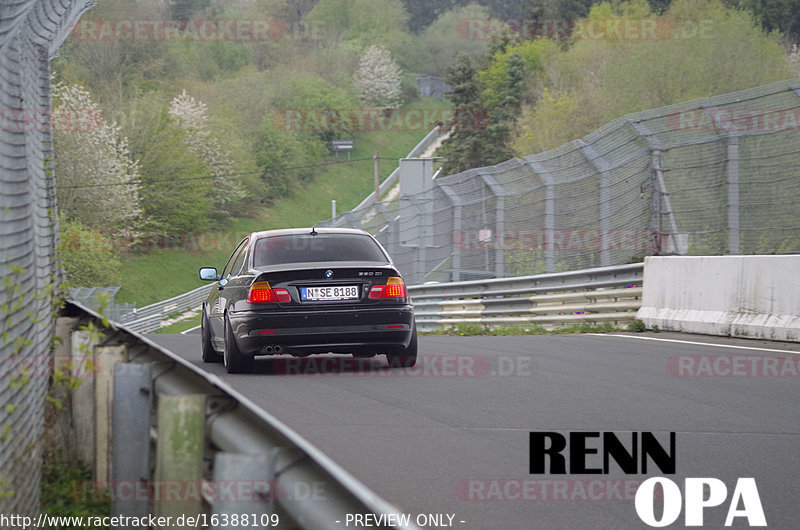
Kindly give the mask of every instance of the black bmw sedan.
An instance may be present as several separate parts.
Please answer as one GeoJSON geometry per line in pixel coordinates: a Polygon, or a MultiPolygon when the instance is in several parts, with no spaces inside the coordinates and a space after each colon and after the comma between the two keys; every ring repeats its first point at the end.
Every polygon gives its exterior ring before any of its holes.
{"type": "Polygon", "coordinates": [[[199,272],[201,279],[218,282],[203,304],[201,327],[203,360],[207,362],[223,362],[229,373],[250,372],[256,355],[346,353],[362,358],[385,353],[390,366],[414,366],[417,355],[417,336],[413,312],[404,281],[384,249],[371,235],[361,230],[320,228],[263,231],[250,234],[236,248],[220,274],[215,267],[202,267],[199,272]]]}

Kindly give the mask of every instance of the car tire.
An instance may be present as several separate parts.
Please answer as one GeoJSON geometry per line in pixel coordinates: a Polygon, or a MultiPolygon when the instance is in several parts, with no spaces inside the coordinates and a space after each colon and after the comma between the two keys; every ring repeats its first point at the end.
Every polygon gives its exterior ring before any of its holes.
{"type": "Polygon", "coordinates": [[[390,367],[412,367],[416,365],[418,347],[417,344],[417,333],[415,325],[414,327],[411,339],[408,346],[403,350],[393,354],[386,354],[387,361],[390,367]]]}
{"type": "Polygon", "coordinates": [[[201,321],[202,358],[203,361],[207,363],[218,363],[223,361],[223,356],[221,355],[213,348],[211,340],[209,323],[204,310],[203,311],[201,321]]]}
{"type": "Polygon", "coordinates": [[[234,336],[229,320],[226,315],[224,323],[224,359],[223,359],[225,367],[228,373],[248,373],[252,371],[254,356],[243,354],[239,349],[234,336]]]}

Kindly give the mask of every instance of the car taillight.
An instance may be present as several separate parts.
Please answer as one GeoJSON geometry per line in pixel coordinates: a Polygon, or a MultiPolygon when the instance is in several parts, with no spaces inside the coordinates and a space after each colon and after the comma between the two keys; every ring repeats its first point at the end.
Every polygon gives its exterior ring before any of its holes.
{"type": "Polygon", "coordinates": [[[247,303],[266,303],[287,302],[291,302],[291,296],[287,289],[272,289],[268,281],[258,281],[253,283],[248,293],[247,298],[247,303]]]}
{"type": "Polygon", "coordinates": [[[399,298],[403,298],[407,297],[407,293],[405,285],[401,277],[388,277],[386,285],[378,285],[374,286],[370,289],[369,298],[372,299],[399,298]]]}

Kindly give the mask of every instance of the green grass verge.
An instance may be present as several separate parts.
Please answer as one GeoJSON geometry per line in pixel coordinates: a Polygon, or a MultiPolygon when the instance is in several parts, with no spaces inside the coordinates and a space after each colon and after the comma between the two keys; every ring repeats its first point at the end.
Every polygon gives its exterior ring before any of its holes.
{"type": "MultiPolygon", "coordinates": [[[[134,302],[140,307],[175,296],[198,287],[204,283],[198,277],[198,267],[205,266],[223,267],[238,241],[251,231],[271,229],[309,226],[329,218],[331,211],[331,200],[337,200],[337,212],[342,213],[358,205],[374,188],[372,152],[378,150],[382,158],[398,159],[404,157],[430,131],[426,130],[397,131],[393,130],[353,133],[354,144],[351,159],[369,158],[365,161],[337,164],[321,168],[317,177],[303,189],[297,191],[293,196],[278,200],[269,208],[258,205],[238,218],[233,218],[215,234],[203,239],[197,239],[197,249],[178,248],[137,254],[127,253],[122,256],[122,286],[114,300],[119,303],[134,302]]],[[[403,108],[420,110],[449,108],[449,103],[431,98],[423,98],[403,108]]],[[[397,167],[396,160],[380,160],[381,181],[397,167]]],[[[339,160],[345,160],[347,155],[339,154],[339,160]]]]}
{"type": "Polygon", "coordinates": [[[427,332],[418,332],[422,335],[465,336],[497,336],[530,335],[566,334],[589,333],[599,333],[620,332],[625,330],[615,327],[611,323],[606,323],[595,325],[587,323],[578,324],[549,330],[537,325],[525,326],[515,326],[491,328],[474,324],[459,324],[451,328],[427,332]]]}
{"type": "Polygon", "coordinates": [[[201,314],[198,312],[195,316],[158,329],[155,333],[162,334],[178,334],[189,329],[200,326],[201,322],[201,314]]]}

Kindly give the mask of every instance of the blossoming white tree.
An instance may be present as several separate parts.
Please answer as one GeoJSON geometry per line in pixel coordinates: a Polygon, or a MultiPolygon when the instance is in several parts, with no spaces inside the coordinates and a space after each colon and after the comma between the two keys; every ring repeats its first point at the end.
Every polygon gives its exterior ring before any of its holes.
{"type": "Polygon", "coordinates": [[[127,139],[121,135],[119,126],[104,122],[102,112],[85,87],[56,82],[52,87],[53,106],[51,123],[54,147],[54,167],[57,184],[59,209],[69,218],[78,221],[91,228],[107,228],[111,227],[132,228],[135,220],[141,214],[138,191],[139,170],[137,162],[131,158],[127,139]]]}
{"type": "Polygon", "coordinates": [[[392,58],[390,52],[384,47],[377,45],[371,45],[360,59],[355,81],[363,103],[368,106],[384,108],[398,108],[401,103],[401,69],[392,58]]]}
{"type": "Polygon", "coordinates": [[[214,181],[224,189],[224,193],[213,194],[215,202],[220,205],[240,199],[245,196],[245,191],[241,184],[232,178],[223,176],[231,174],[233,168],[230,153],[222,149],[218,140],[212,133],[209,126],[207,107],[204,103],[187,94],[186,89],[178,96],[173,98],[170,104],[169,114],[185,131],[187,144],[190,150],[206,163],[213,174],[222,176],[214,181]]]}

